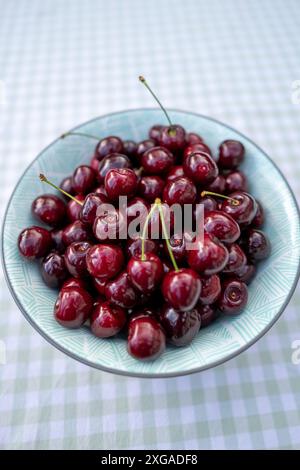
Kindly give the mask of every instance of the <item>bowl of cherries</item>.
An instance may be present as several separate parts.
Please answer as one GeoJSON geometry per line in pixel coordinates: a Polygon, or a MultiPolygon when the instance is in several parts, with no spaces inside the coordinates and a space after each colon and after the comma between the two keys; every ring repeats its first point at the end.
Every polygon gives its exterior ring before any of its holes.
{"type": "Polygon", "coordinates": [[[262,336],[280,316],[292,295],[299,275],[300,239],[298,207],[286,180],[268,156],[250,140],[235,130],[213,119],[192,113],[158,108],[122,111],[94,119],[63,135],[39,154],[20,179],[9,201],[3,224],[2,255],[5,274],[14,299],[29,322],[54,346],[79,361],[102,370],[134,376],[163,377],[187,374],[215,366],[239,354],[262,336]],[[192,229],[180,231],[172,209],[174,205],[181,210],[188,205],[192,229]]]}

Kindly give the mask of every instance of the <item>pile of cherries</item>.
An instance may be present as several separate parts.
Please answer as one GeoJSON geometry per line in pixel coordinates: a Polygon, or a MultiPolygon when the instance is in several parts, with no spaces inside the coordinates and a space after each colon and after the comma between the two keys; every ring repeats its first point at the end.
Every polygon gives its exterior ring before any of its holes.
{"type": "MultiPolygon", "coordinates": [[[[53,194],[45,194],[37,197],[32,204],[32,213],[38,221],[48,225],[51,229],[35,226],[24,229],[19,235],[18,244],[20,253],[27,259],[41,258],[41,275],[47,286],[60,289],[54,308],[55,319],[64,327],[77,328],[88,321],[92,333],[101,339],[111,337],[122,331],[127,333],[128,353],[138,359],[155,359],[163,352],[167,341],[176,346],[185,346],[191,342],[201,327],[206,327],[221,314],[236,315],[245,307],[247,300],[247,285],[255,274],[256,264],[269,255],[270,247],[267,237],[260,229],[264,222],[264,213],[261,204],[247,192],[247,177],[238,168],[243,161],[245,152],[243,144],[234,140],[227,140],[220,144],[218,159],[213,158],[211,150],[199,135],[187,132],[179,125],[166,126],[156,125],[149,130],[149,138],[137,144],[112,136],[99,140],[89,165],[79,165],[73,174],[62,181],[59,187],[74,198],[67,201],[53,194]],[[123,240],[105,239],[108,226],[115,225],[116,231],[120,230],[124,217],[116,206],[116,213],[97,216],[97,209],[103,204],[109,202],[116,205],[120,195],[129,197],[126,216],[129,221],[142,211],[152,209],[152,218],[160,217],[162,233],[159,240],[138,238],[123,240]],[[178,238],[173,232],[168,240],[164,235],[164,206],[161,201],[167,204],[204,204],[204,239],[197,241],[197,248],[187,251],[185,237],[178,238]]],[[[42,175],[41,180],[53,185],[42,175]]]]}

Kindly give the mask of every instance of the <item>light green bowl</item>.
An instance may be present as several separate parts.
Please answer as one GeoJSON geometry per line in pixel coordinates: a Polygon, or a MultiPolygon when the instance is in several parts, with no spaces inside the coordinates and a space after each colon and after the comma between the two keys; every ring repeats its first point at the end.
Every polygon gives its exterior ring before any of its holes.
{"type": "MultiPolygon", "coordinates": [[[[52,345],[81,362],[99,369],[120,374],[144,377],[164,377],[188,374],[215,366],[239,354],[261,337],[277,320],[289,301],[295,288],[299,275],[300,242],[299,215],[297,204],[289,186],[282,174],[266,154],[251,141],[230,127],[206,117],[187,112],[170,110],[172,121],[182,125],[188,130],[199,133],[216,154],[219,143],[228,138],[240,140],[246,148],[246,158],[243,166],[250,183],[250,190],[263,204],[266,211],[266,221],[265,230],[271,241],[272,251],[270,258],[260,264],[257,275],[249,287],[249,301],[246,309],[237,317],[220,319],[209,327],[201,330],[197,337],[189,347],[181,348],[167,347],[166,351],[158,360],[151,362],[140,362],[129,356],[126,350],[126,341],[122,338],[102,340],[92,335],[86,326],[76,330],[65,329],[53,319],[53,306],[58,293],[48,288],[41,279],[37,263],[30,263],[20,257],[17,248],[17,238],[20,230],[35,223],[30,213],[31,202],[38,195],[45,192],[45,187],[38,179],[39,173],[45,173],[49,179],[59,183],[64,176],[71,174],[76,166],[89,161],[96,144],[91,140],[79,137],[72,137],[54,142],[39,154],[20,179],[9,201],[3,225],[2,249],[4,270],[13,297],[26,318],[52,345]]],[[[77,130],[93,133],[99,136],[117,135],[124,139],[141,140],[147,138],[147,132],[152,125],[163,121],[162,111],[155,109],[138,109],[106,115],[79,126],[77,130]]]]}

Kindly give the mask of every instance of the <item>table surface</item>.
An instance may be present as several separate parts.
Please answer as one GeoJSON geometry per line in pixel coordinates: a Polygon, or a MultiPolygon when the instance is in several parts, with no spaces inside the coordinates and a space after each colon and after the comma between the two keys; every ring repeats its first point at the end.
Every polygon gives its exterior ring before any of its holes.
{"type": "MultiPolygon", "coordinates": [[[[152,0],[148,2],[137,0],[43,0],[0,0],[0,160],[1,214],[18,179],[26,167],[42,148],[66,130],[95,116],[118,110],[154,105],[150,96],[137,81],[138,74],[146,75],[166,106],[207,114],[229,124],[251,138],[269,154],[285,174],[299,201],[300,193],[300,100],[293,88],[300,79],[300,0],[184,0],[152,0]]],[[[300,448],[300,365],[293,361],[293,348],[300,339],[300,292],[298,288],[283,315],[269,333],[243,354],[216,368],[190,376],[157,380],[120,377],[94,370],[77,362],[54,349],[28,324],[12,300],[1,271],[0,309],[0,447],[22,449],[233,449],[300,448]]]]}

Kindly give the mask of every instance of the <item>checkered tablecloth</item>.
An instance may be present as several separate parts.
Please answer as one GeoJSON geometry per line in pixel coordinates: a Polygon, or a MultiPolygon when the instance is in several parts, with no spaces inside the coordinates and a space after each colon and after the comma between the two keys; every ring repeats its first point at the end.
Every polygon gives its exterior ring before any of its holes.
{"type": "MultiPolygon", "coordinates": [[[[64,131],[95,116],[118,110],[154,105],[150,96],[138,82],[136,77],[141,73],[147,77],[166,106],[198,112],[212,116],[238,129],[259,144],[282,169],[299,200],[300,194],[300,93],[294,90],[300,77],[300,4],[299,0],[104,0],[0,0],[0,178],[2,215],[9,196],[22,172],[40,150],[64,131]]],[[[299,288],[285,312],[269,333],[243,354],[214,369],[181,378],[155,380],[119,377],[88,368],[54,349],[27,323],[12,299],[1,272],[0,327],[0,447],[24,449],[161,449],[300,448],[300,365],[292,362],[293,342],[300,339],[300,293],[299,288]]]]}

